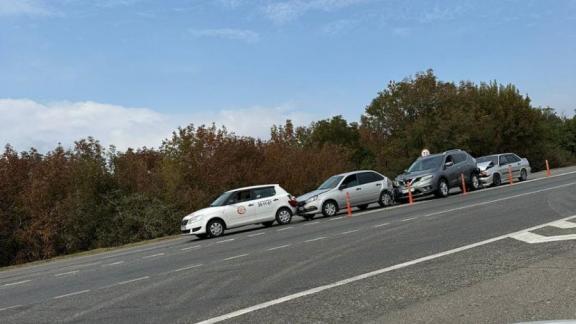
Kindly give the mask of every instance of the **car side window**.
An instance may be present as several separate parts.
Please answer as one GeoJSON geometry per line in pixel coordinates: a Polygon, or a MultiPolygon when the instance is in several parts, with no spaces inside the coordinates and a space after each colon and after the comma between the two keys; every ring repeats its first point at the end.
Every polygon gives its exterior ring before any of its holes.
{"type": "Polygon", "coordinates": [[[350,175],[346,177],[342,183],[342,187],[343,185],[346,189],[347,188],[353,187],[358,185],[358,180],[356,175],[354,174],[355,175],[350,175]]]}
{"type": "Polygon", "coordinates": [[[271,197],[277,194],[276,193],[274,187],[265,187],[261,188],[257,188],[252,190],[252,197],[254,197],[254,199],[258,199],[270,197],[271,197]]]}
{"type": "Polygon", "coordinates": [[[251,194],[251,190],[242,190],[236,192],[229,198],[228,203],[228,204],[232,204],[244,202],[252,200],[251,194]]]}
{"type": "Polygon", "coordinates": [[[508,154],[507,156],[506,154],[506,158],[509,163],[515,163],[520,161],[520,157],[519,159],[516,155],[512,154],[508,154]]]}
{"type": "Polygon", "coordinates": [[[508,162],[505,156],[504,155],[500,155],[502,156],[499,156],[499,165],[502,165],[500,166],[508,164],[508,162]]]}
{"type": "Polygon", "coordinates": [[[450,162],[454,163],[454,159],[453,159],[452,155],[448,155],[447,157],[446,155],[445,163],[449,163],[450,162]]]}
{"type": "Polygon", "coordinates": [[[364,172],[358,174],[358,178],[359,184],[365,184],[374,182],[379,181],[383,179],[383,177],[373,172],[364,172]]]}
{"type": "Polygon", "coordinates": [[[466,159],[466,155],[463,153],[457,153],[453,155],[454,161],[454,163],[457,164],[465,161],[466,159]]]}

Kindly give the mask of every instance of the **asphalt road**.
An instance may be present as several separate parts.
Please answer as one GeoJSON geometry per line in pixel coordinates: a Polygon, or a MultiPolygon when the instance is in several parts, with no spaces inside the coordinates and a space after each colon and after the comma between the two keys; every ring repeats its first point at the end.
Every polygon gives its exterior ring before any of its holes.
{"type": "Polygon", "coordinates": [[[467,195],[455,194],[445,199],[424,199],[415,204],[357,212],[351,218],[343,215],[306,222],[296,217],[291,225],[266,228],[255,226],[234,231],[216,240],[199,240],[183,237],[102,253],[0,271],[0,322],[15,323],[94,322],[103,323],[185,323],[225,321],[243,323],[348,323],[352,322],[503,323],[535,320],[576,318],[576,230],[576,184],[576,168],[554,170],[554,177],[543,178],[543,174],[531,174],[530,181],[473,192],[467,195]]]}

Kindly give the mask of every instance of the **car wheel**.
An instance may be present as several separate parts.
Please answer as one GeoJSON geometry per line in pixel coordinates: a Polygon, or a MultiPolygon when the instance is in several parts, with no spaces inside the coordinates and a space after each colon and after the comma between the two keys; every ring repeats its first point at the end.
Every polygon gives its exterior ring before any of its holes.
{"type": "Polygon", "coordinates": [[[438,187],[438,188],[436,192],[436,196],[444,198],[448,196],[449,192],[449,187],[447,182],[446,179],[442,178],[439,180],[438,187]]]}
{"type": "Polygon", "coordinates": [[[501,185],[501,177],[499,173],[495,173],[493,176],[493,186],[497,186],[501,185]]]}
{"type": "Polygon", "coordinates": [[[521,171],[521,175],[519,179],[520,181],[524,181],[527,180],[527,173],[526,169],[522,169],[521,171]]]}
{"type": "Polygon", "coordinates": [[[274,221],[266,221],[268,222],[263,222],[262,225],[266,227],[269,227],[273,225],[274,221]]]}
{"type": "Polygon", "coordinates": [[[470,183],[470,189],[473,191],[478,190],[480,187],[480,182],[477,174],[475,173],[474,172],[471,176],[470,183]]]}
{"type": "Polygon", "coordinates": [[[381,208],[382,207],[387,207],[393,205],[394,201],[390,193],[386,191],[387,192],[383,192],[380,194],[380,198],[378,202],[381,208]]]}
{"type": "Polygon", "coordinates": [[[283,207],[278,210],[276,214],[276,222],[277,220],[278,224],[283,225],[289,224],[291,221],[292,216],[292,212],[287,208],[283,207]]]}
{"type": "Polygon", "coordinates": [[[338,211],[338,207],[335,202],[330,200],[331,201],[326,201],[322,206],[322,212],[325,217],[330,217],[336,215],[336,214],[338,211]]]}
{"type": "Polygon", "coordinates": [[[367,209],[369,205],[367,204],[362,204],[364,205],[360,205],[357,207],[361,210],[365,210],[367,209]]]}
{"type": "Polygon", "coordinates": [[[210,221],[209,221],[207,225],[207,231],[208,237],[213,238],[221,236],[224,232],[225,228],[224,222],[218,219],[214,219],[210,221]]]}

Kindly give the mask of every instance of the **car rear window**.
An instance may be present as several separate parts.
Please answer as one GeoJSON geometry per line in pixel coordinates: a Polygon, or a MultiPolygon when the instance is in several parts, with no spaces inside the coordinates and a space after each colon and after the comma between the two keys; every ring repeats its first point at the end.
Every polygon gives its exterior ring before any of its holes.
{"type": "Polygon", "coordinates": [[[253,199],[258,199],[270,197],[274,196],[276,194],[275,189],[274,187],[264,187],[262,188],[257,188],[252,190],[252,195],[253,199]]]}

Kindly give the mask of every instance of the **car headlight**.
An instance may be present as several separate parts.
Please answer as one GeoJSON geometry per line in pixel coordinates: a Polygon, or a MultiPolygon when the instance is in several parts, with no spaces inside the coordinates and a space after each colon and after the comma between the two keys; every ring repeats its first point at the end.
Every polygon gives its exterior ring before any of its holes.
{"type": "Polygon", "coordinates": [[[203,215],[195,215],[193,216],[188,219],[188,223],[190,223],[198,221],[202,219],[203,215]]]}
{"type": "Polygon", "coordinates": [[[394,180],[393,183],[394,186],[396,187],[400,186],[399,182],[396,180],[394,180]]]}
{"type": "Polygon", "coordinates": [[[433,176],[434,175],[429,175],[421,177],[419,181],[422,182],[428,182],[432,180],[433,176]]]}
{"type": "Polygon", "coordinates": [[[307,202],[305,203],[310,203],[316,201],[318,198],[317,194],[316,196],[311,197],[305,201],[307,202]]]}

